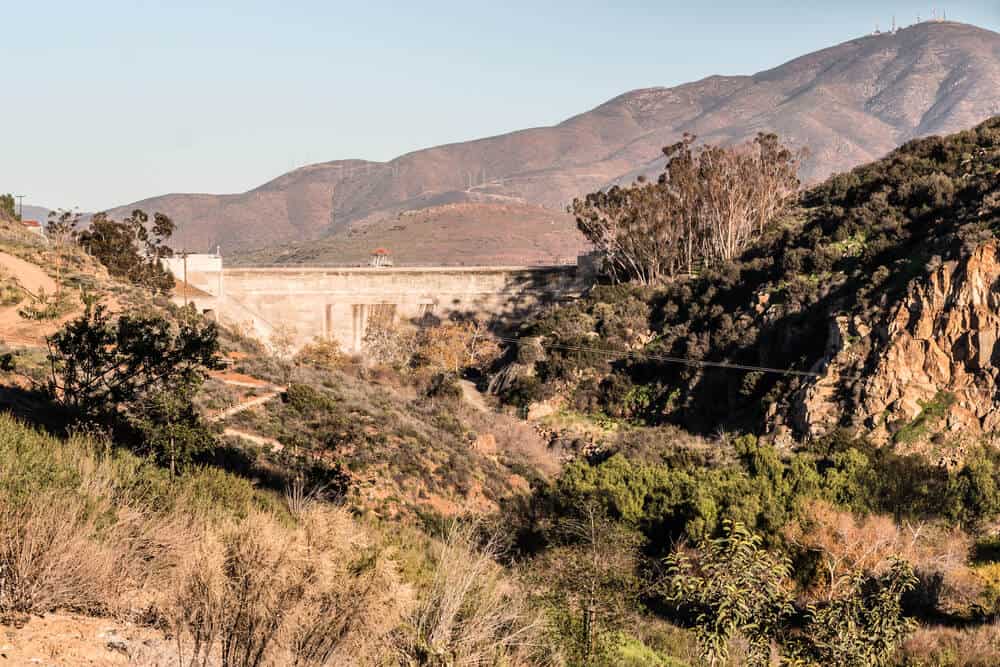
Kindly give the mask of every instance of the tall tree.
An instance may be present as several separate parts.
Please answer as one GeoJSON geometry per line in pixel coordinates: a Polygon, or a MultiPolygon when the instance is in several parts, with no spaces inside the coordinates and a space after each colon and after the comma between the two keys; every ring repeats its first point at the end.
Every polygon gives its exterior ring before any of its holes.
{"type": "Polygon", "coordinates": [[[59,209],[61,210],[49,212],[46,227],[46,235],[59,245],[65,245],[75,236],[81,220],[81,214],[75,210],[71,210],[59,209]]]}
{"type": "Polygon", "coordinates": [[[780,145],[775,134],[759,134],[753,142],[741,146],[726,148],[707,146],[700,151],[698,157],[696,214],[700,225],[704,227],[707,243],[704,253],[707,259],[714,262],[727,262],[739,256],[765,228],[790,198],[796,194],[799,184],[797,176],[798,157],[790,150],[780,145]]]}
{"type": "Polygon", "coordinates": [[[66,261],[65,252],[66,247],[76,235],[81,219],[80,213],[74,210],[61,210],[49,212],[46,227],[46,235],[54,244],[56,248],[56,296],[61,295],[62,285],[62,272],[66,261]]]}
{"type": "Polygon", "coordinates": [[[798,188],[797,169],[800,156],[780,144],[775,134],[761,134],[750,143],[732,147],[704,146],[693,150],[694,135],[685,135],[683,140],[663,149],[667,162],[664,172],[655,184],[641,179],[629,187],[615,186],[574,201],[568,210],[576,216],[578,228],[603,256],[609,276],[616,281],[630,280],[649,285],[682,272],[693,273],[702,263],[715,264],[730,261],[746,250],[795,195],[798,188]]]}
{"type": "Polygon", "coordinates": [[[103,213],[94,214],[89,227],[78,234],[79,243],[91,254],[106,266],[110,274],[156,291],[166,292],[173,288],[174,278],[162,265],[160,259],[174,255],[167,242],[175,229],[175,224],[168,216],[155,212],[152,222],[144,211],[137,209],[121,221],[115,221],[103,213]]]}
{"type": "Polygon", "coordinates": [[[569,209],[576,217],[578,227],[603,256],[608,271],[614,281],[634,280],[644,284],[653,284],[665,275],[672,275],[675,270],[675,250],[678,229],[675,224],[673,202],[662,185],[642,182],[629,187],[614,186],[608,190],[589,194],[582,200],[575,200],[569,209]]]}

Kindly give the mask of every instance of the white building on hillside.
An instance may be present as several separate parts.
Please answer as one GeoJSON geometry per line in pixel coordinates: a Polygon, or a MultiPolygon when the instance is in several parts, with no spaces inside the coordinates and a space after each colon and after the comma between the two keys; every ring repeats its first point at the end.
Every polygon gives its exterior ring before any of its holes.
{"type": "Polygon", "coordinates": [[[218,247],[214,254],[202,253],[186,253],[180,252],[171,257],[161,259],[162,265],[172,273],[177,283],[176,294],[182,294],[186,285],[203,291],[216,297],[224,296],[223,267],[223,259],[218,247]]]}
{"type": "Polygon", "coordinates": [[[47,239],[44,227],[38,220],[22,220],[21,223],[27,230],[40,236],[47,239]]]}

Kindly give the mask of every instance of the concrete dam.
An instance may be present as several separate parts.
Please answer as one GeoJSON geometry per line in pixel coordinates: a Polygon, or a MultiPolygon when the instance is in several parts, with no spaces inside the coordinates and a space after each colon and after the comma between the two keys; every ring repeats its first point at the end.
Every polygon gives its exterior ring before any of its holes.
{"type": "Polygon", "coordinates": [[[535,307],[578,297],[591,273],[586,255],[575,265],[524,267],[487,266],[473,267],[264,267],[224,267],[221,255],[190,255],[166,259],[166,265],[180,282],[173,299],[178,303],[192,302],[199,310],[213,314],[219,321],[268,344],[278,332],[292,339],[294,349],[318,338],[337,341],[345,352],[362,354],[364,338],[372,327],[408,326],[457,316],[514,323],[535,307]]]}

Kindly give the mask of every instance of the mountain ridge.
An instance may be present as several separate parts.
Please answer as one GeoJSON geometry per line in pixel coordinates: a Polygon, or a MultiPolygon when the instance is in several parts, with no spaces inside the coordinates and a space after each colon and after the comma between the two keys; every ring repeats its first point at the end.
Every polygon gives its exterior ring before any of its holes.
{"type": "Polygon", "coordinates": [[[113,210],[113,214],[137,207],[163,211],[178,220],[183,246],[202,250],[217,244],[239,251],[348,233],[353,225],[374,219],[389,219],[402,212],[464,202],[487,208],[498,202],[540,207],[552,214],[577,195],[658,170],[660,149],[688,131],[711,143],[734,143],[764,131],[775,131],[793,145],[809,147],[812,156],[803,168],[803,178],[810,182],[880,157],[911,138],[967,128],[999,112],[1000,102],[994,92],[1000,84],[1000,34],[973,26],[948,22],[926,22],[894,32],[862,37],[804,55],[754,75],[715,75],[673,87],[650,87],[629,91],[560,123],[413,151],[388,161],[338,160],[308,165],[281,175],[245,193],[222,195],[176,193],[148,199],[113,210]]]}

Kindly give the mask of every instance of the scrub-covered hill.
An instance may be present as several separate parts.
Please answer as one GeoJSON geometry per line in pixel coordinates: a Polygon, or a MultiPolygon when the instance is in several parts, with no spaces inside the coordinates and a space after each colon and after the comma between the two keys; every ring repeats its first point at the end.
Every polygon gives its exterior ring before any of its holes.
{"type": "Polygon", "coordinates": [[[927,440],[941,429],[978,433],[996,431],[997,361],[1000,357],[998,232],[1000,228],[1000,118],[994,118],[967,132],[913,141],[880,160],[836,176],[805,193],[800,206],[740,259],[724,267],[650,292],[628,286],[598,287],[585,300],[549,311],[524,327],[522,336],[541,336],[545,355],[508,390],[513,399],[531,401],[559,395],[582,407],[615,415],[676,422],[702,432],[741,427],[782,436],[818,435],[843,426],[862,430],[880,441],[914,442],[927,440]],[[664,357],[790,370],[814,375],[796,375],[679,363],[664,357]]]}

